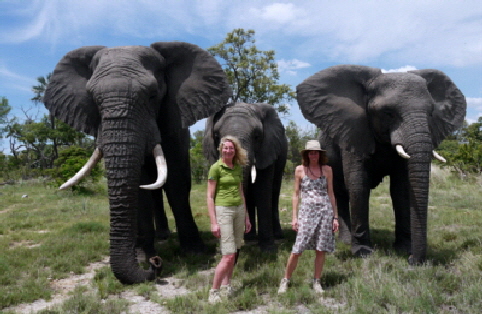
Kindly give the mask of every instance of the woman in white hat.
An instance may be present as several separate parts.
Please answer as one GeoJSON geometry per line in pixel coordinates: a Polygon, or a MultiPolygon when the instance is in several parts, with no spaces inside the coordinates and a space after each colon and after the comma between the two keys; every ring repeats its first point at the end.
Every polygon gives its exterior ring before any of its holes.
{"type": "Polygon", "coordinates": [[[296,167],[295,174],[294,190],[292,198],[292,229],[297,231],[297,237],[285,269],[285,276],[281,281],[278,293],[285,293],[290,282],[291,276],[297,266],[298,260],[304,250],[315,250],[316,254],[314,264],[313,288],[318,294],[323,292],[320,282],[321,275],[325,259],[325,252],[334,252],[334,232],[338,230],[338,214],[333,189],[333,181],[332,168],[327,163],[326,151],[321,149],[320,144],[317,140],[309,140],[301,153],[303,164],[296,167]],[[298,207],[301,194],[301,206],[298,214],[298,207]]]}

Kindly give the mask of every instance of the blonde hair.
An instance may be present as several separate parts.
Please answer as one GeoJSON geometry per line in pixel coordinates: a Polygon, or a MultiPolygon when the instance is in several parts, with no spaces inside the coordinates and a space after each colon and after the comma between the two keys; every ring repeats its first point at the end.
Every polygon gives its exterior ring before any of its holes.
{"type": "Polygon", "coordinates": [[[221,152],[223,148],[224,144],[224,143],[229,142],[233,143],[235,150],[235,154],[233,159],[233,163],[235,164],[239,164],[243,166],[247,164],[247,153],[245,149],[243,149],[239,141],[236,137],[232,136],[226,136],[221,139],[220,144],[218,150],[221,152]]]}

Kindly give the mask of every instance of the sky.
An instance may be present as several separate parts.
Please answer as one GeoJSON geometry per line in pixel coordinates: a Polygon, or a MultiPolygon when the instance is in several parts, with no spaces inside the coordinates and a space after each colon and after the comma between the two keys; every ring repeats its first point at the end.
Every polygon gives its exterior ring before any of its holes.
{"type": "MultiPolygon", "coordinates": [[[[387,71],[400,71],[416,69],[437,69],[447,74],[467,98],[467,122],[474,123],[482,114],[482,5],[480,0],[357,0],[353,1],[339,0],[272,1],[266,0],[94,0],[0,0],[0,96],[6,97],[13,109],[11,115],[23,120],[27,116],[38,119],[47,113],[42,104],[35,106],[31,100],[34,95],[31,87],[37,84],[37,77],[44,76],[53,71],[58,61],[68,52],[83,46],[102,45],[110,47],[129,45],[146,45],[160,41],[182,41],[195,44],[206,49],[223,41],[227,33],[237,28],[254,29],[257,50],[274,50],[280,73],[279,84],[289,84],[294,91],[297,85],[313,74],[330,66],[341,64],[354,64],[375,67],[387,71]]],[[[286,126],[291,119],[302,129],[310,129],[314,126],[303,118],[296,101],[292,101],[290,115],[281,119],[286,126]]],[[[191,126],[191,132],[204,129],[205,119],[191,126]]],[[[5,152],[6,143],[2,143],[0,149],[5,152]]]]}

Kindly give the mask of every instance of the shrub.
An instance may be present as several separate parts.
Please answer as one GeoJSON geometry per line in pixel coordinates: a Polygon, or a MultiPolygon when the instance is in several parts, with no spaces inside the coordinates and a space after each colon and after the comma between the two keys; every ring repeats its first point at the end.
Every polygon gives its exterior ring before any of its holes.
{"type": "MultiPolygon", "coordinates": [[[[75,175],[86,163],[93,152],[77,146],[72,146],[59,152],[59,158],[54,163],[55,167],[50,173],[56,182],[57,186],[59,186],[75,175]]],[[[97,182],[103,177],[103,171],[100,165],[98,163],[86,177],[81,180],[78,185],[72,187],[73,190],[82,190],[86,188],[85,185],[88,181],[88,177],[93,184],[97,182]]]]}

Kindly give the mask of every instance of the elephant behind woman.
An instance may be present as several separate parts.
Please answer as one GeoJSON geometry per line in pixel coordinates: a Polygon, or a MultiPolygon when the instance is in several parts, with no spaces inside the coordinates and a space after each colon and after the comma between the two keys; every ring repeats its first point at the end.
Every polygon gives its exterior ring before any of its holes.
{"type": "Polygon", "coordinates": [[[228,105],[207,120],[203,143],[204,154],[211,164],[217,161],[220,153],[217,149],[221,138],[229,135],[237,137],[240,141],[242,146],[248,153],[248,165],[244,167],[243,182],[244,193],[246,200],[246,204],[251,222],[251,231],[246,237],[251,238],[258,237],[258,243],[261,249],[267,251],[276,250],[274,239],[283,237],[279,219],[279,198],[282,180],[282,176],[286,162],[287,154],[287,141],[284,128],[274,107],[268,104],[256,104],[236,103],[228,105]]]}
{"type": "Polygon", "coordinates": [[[425,261],[427,249],[427,217],[430,168],[432,157],[441,158],[434,150],[446,136],[462,125],[466,111],[465,97],[448,76],[438,70],[418,70],[405,73],[382,73],[380,69],[354,65],[341,65],[328,68],[313,75],[297,86],[297,100],[304,117],[322,129],[320,140],[325,147],[334,173],[334,189],[340,216],[340,237],[351,242],[353,254],[364,256],[372,251],[369,229],[369,202],[370,190],[376,187],[385,176],[390,176],[390,191],[396,222],[394,246],[398,249],[410,253],[410,263],[421,263],[425,261]]]}

